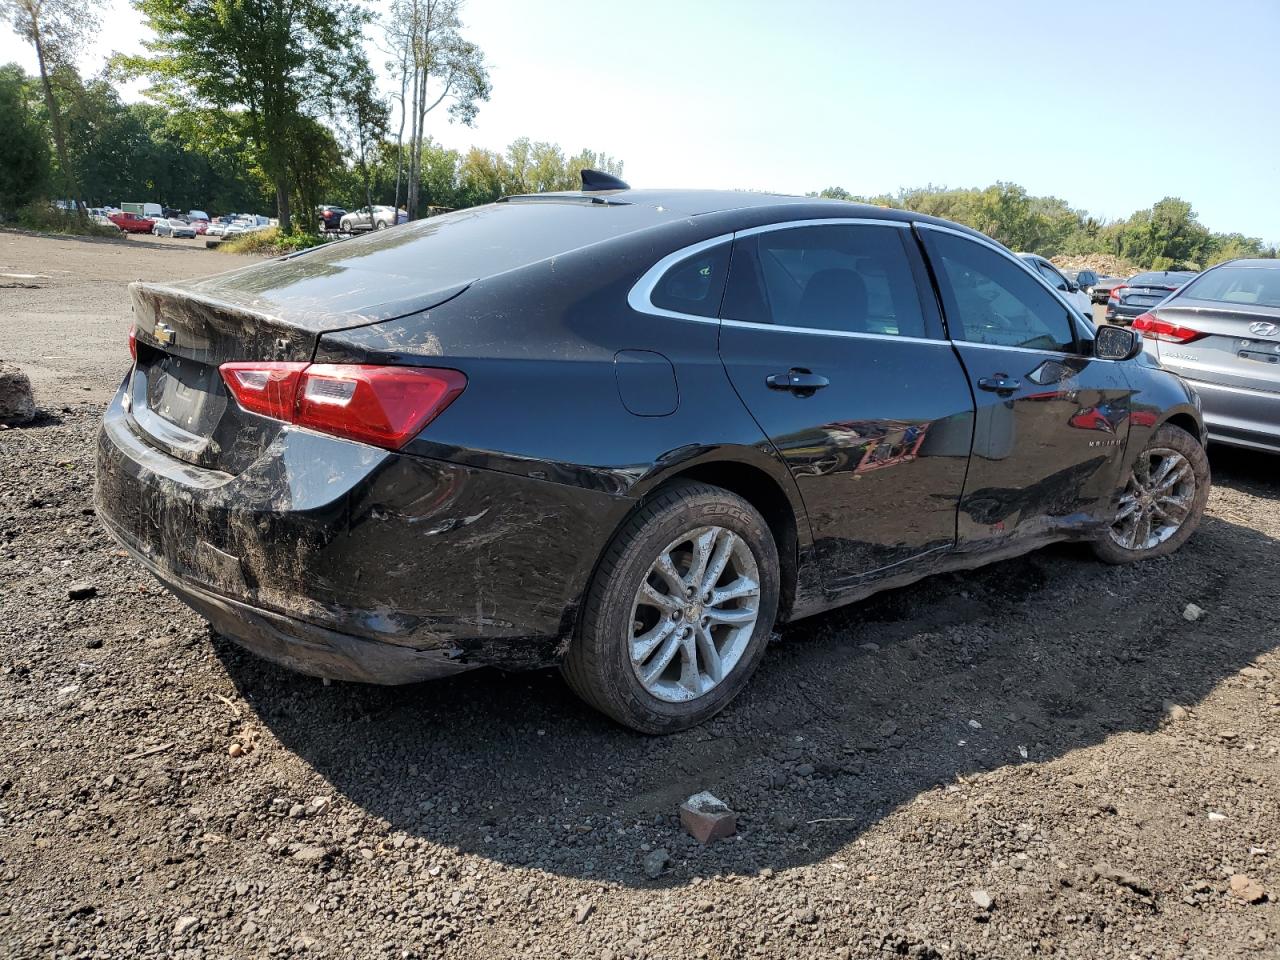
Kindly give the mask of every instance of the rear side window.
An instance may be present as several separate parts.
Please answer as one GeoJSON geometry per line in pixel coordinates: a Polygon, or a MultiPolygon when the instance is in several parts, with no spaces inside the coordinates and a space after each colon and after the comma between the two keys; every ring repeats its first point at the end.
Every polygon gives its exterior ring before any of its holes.
{"type": "Polygon", "coordinates": [[[651,292],[650,301],[653,306],[670,311],[704,317],[717,317],[720,306],[728,265],[730,245],[725,243],[693,255],[677,263],[665,272],[651,292]]]}
{"type": "Polygon", "coordinates": [[[920,337],[927,335],[916,282],[904,244],[903,229],[888,226],[835,224],[773,230],[741,238],[735,244],[729,282],[721,315],[727,319],[808,329],[920,337]]]}
{"type": "Polygon", "coordinates": [[[934,264],[952,338],[975,343],[1070,352],[1076,344],[1068,308],[1010,259],[980,243],[954,234],[924,229],[927,246],[934,264]]]}

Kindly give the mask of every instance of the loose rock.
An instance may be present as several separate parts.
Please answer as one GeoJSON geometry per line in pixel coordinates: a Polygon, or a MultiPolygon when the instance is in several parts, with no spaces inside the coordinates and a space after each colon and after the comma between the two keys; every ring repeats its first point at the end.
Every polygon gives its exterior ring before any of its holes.
{"type": "Polygon", "coordinates": [[[657,879],[663,872],[669,860],[669,852],[664,848],[658,848],[648,853],[643,860],[643,867],[645,875],[651,879],[657,879]]]}
{"type": "Polygon", "coordinates": [[[0,361],[0,425],[15,426],[28,423],[34,418],[36,410],[29,378],[19,367],[11,363],[0,361]]]}
{"type": "Polygon", "coordinates": [[[736,831],[736,814],[725,804],[709,792],[704,791],[688,798],[680,807],[680,819],[685,828],[695,839],[704,844],[733,835],[736,831]]]}
{"type": "Polygon", "coordinates": [[[1244,874],[1234,874],[1229,881],[1229,890],[1232,895],[1250,904],[1256,904],[1264,902],[1268,897],[1266,890],[1258,881],[1244,874]]]}

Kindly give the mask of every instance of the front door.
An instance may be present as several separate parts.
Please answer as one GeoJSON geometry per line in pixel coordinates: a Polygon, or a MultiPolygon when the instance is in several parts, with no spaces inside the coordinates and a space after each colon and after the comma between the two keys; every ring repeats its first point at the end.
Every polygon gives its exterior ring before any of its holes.
{"type": "Polygon", "coordinates": [[[919,226],[938,283],[949,332],[972,383],[977,409],[973,452],[962,500],[958,527],[961,546],[990,545],[1009,537],[1053,539],[1064,531],[1086,529],[1109,518],[1129,427],[1130,390],[1121,363],[1088,357],[1068,307],[1014,257],[987,243],[947,229],[919,226]]]}
{"type": "Polygon", "coordinates": [[[943,335],[933,295],[919,296],[928,278],[910,227],[902,223],[826,221],[816,224],[778,224],[737,235],[721,313],[720,355],[737,392],[793,473],[810,519],[817,558],[828,591],[835,593],[901,570],[920,559],[955,546],[957,504],[961,496],[972,433],[973,401],[963,368],[943,335]]]}

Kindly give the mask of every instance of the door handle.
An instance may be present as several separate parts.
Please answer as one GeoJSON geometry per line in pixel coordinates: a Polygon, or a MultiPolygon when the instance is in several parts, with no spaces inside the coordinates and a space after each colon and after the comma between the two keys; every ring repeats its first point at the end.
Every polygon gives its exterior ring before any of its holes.
{"type": "Polygon", "coordinates": [[[994,376],[979,379],[978,386],[983,390],[995,392],[1002,396],[1008,396],[1020,388],[1022,383],[1018,380],[1011,378],[1006,374],[999,373],[994,376]]]}
{"type": "Polygon", "coordinates": [[[830,384],[828,378],[815,374],[805,368],[791,368],[787,373],[770,375],[766,379],[767,386],[772,389],[789,391],[799,396],[807,396],[830,384]]]}

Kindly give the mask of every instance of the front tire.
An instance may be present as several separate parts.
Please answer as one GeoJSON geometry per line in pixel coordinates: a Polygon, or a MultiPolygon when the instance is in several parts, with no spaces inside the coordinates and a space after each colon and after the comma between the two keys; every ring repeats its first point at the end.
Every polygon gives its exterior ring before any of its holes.
{"type": "Polygon", "coordinates": [[[604,554],[587,593],[579,629],[560,668],[570,687],[589,704],[632,729],[649,734],[673,733],[697,725],[722,710],[745,686],[764,654],[777,612],[780,582],[777,549],[767,523],[751,504],[731,492],[702,483],[680,482],[660,490],[625,523],[604,554]]]}
{"type": "Polygon", "coordinates": [[[1205,449],[1197,439],[1185,430],[1172,424],[1163,424],[1150,438],[1125,479],[1113,521],[1093,544],[1094,551],[1102,561],[1114,564],[1129,563],[1164,556],[1178,550],[1198,527],[1206,506],[1211,484],[1210,467],[1205,449]]]}

